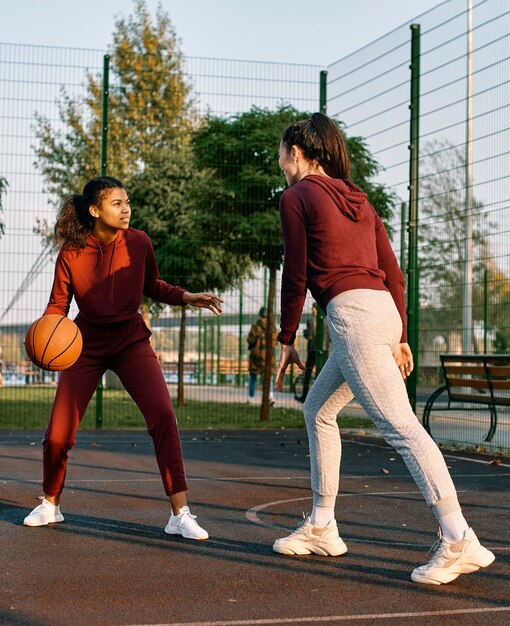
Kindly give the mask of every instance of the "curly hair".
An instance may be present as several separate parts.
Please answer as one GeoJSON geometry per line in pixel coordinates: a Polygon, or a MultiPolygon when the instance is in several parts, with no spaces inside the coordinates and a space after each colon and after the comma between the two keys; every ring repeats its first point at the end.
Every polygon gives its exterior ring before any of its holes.
{"type": "Polygon", "coordinates": [[[117,188],[125,189],[122,182],[110,176],[101,176],[93,179],[86,183],[81,194],[74,194],[69,196],[62,201],[58,210],[54,233],[54,244],[57,249],[85,249],[88,237],[93,230],[94,220],[88,209],[92,205],[99,206],[110,189],[117,188]]]}

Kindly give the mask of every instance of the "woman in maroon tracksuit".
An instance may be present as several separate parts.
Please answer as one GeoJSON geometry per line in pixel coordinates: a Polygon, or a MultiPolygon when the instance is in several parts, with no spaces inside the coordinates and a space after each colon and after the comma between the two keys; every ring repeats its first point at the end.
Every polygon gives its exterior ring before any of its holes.
{"type": "Polygon", "coordinates": [[[64,484],[69,450],[74,446],[76,431],[97,385],[107,368],[115,372],[142,412],[153,440],[158,464],[166,492],[173,510],[164,532],[194,539],[207,539],[209,534],[196,523],[187,506],[186,491],[187,487],[176,420],[166,385],[155,354],[149,343],[150,332],[138,311],[143,295],[170,305],[190,305],[207,308],[217,315],[221,313],[220,298],[210,293],[191,293],[160,280],[152,244],[146,233],[129,227],[131,211],[126,191],[121,182],[111,177],[99,177],[85,184],[83,194],[70,196],[61,204],[55,229],[55,242],[59,249],[50,301],[44,314],[67,315],[73,296],[80,311],[75,320],[83,335],[83,349],[80,357],[74,365],[60,374],[55,400],[43,444],[43,487],[46,498],[23,520],[26,526],[40,526],[63,521],[59,503],[64,484]]]}

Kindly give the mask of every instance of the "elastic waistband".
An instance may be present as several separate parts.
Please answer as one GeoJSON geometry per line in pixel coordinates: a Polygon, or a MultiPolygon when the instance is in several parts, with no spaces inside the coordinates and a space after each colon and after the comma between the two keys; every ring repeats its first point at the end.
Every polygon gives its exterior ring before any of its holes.
{"type": "Polygon", "coordinates": [[[327,306],[327,310],[340,306],[341,306],[353,301],[363,301],[365,302],[369,300],[387,301],[388,297],[392,302],[392,297],[389,291],[366,289],[356,289],[343,292],[331,299],[327,306]]]}

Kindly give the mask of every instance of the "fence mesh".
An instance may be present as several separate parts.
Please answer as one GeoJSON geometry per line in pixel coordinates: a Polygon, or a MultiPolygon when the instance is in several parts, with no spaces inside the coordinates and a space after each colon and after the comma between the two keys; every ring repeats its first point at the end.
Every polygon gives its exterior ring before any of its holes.
{"type": "MultiPolygon", "coordinates": [[[[205,275],[226,301],[222,318],[192,309],[187,312],[183,371],[185,384],[183,399],[176,387],[182,318],[175,308],[145,308],[152,328],[152,341],[178,409],[180,424],[193,425],[197,415],[206,413],[210,424],[257,422],[263,376],[258,376],[254,407],[238,405],[248,400],[248,335],[261,307],[272,308],[278,321],[281,243],[272,236],[277,196],[284,186],[277,168],[278,135],[292,115],[319,109],[320,67],[223,59],[175,58],[169,65],[158,51],[139,58],[129,52],[111,55],[108,139],[108,173],[127,181],[133,201],[133,225],[151,230],[163,279],[196,291],[204,288],[199,279],[205,275]],[[158,230],[155,219],[147,226],[144,210],[167,193],[178,228],[183,228],[183,215],[200,212],[200,237],[188,233],[177,241],[158,230]],[[251,151],[248,169],[239,165],[248,134],[265,147],[251,151]],[[153,181],[174,181],[174,188],[158,187],[153,181]],[[269,218],[266,235],[254,226],[269,218]],[[192,146],[196,155],[191,163],[190,140],[198,134],[192,146]],[[176,246],[181,244],[181,261],[176,260],[176,246]],[[228,240],[228,251],[217,251],[228,240]]],[[[467,163],[467,1],[448,0],[412,21],[421,25],[419,249],[420,299],[419,404],[440,384],[439,353],[506,353],[510,342],[508,137],[509,133],[508,39],[510,31],[510,12],[503,0],[474,0],[472,36],[472,160],[467,163]],[[472,233],[466,240],[467,216],[471,217],[472,233]],[[466,279],[470,283],[471,301],[466,303],[466,279]]],[[[1,426],[38,427],[48,418],[56,376],[33,368],[24,355],[23,339],[29,324],[44,311],[51,286],[55,254],[48,242],[60,191],[72,192],[100,170],[103,51],[0,44],[0,175],[5,232],[0,241],[1,300],[0,332],[3,366],[1,426]],[[58,157],[58,167],[48,171],[48,153],[58,157]]],[[[378,179],[394,192],[393,245],[406,270],[409,168],[410,30],[408,23],[327,67],[327,113],[344,123],[348,136],[360,136],[381,166],[378,179]]],[[[105,425],[143,425],[137,409],[110,373],[106,376],[102,408],[91,402],[84,424],[93,427],[99,410],[105,425]]],[[[447,418],[444,429],[461,431],[457,441],[478,442],[486,412],[475,409],[472,420],[447,418]]],[[[301,420],[292,371],[276,406],[301,420]]],[[[504,411],[492,446],[510,447],[504,411]]],[[[311,300],[306,301],[297,347],[306,352],[303,330],[311,315],[311,300]]]]}
{"type": "MultiPolygon", "coordinates": [[[[474,1],[472,11],[472,156],[469,176],[467,121],[468,83],[468,3],[464,0],[449,0],[413,20],[421,29],[420,75],[418,252],[420,281],[419,366],[419,398],[422,402],[441,381],[439,353],[508,353],[510,342],[510,296],[508,279],[510,268],[508,157],[509,116],[508,45],[510,14],[507,3],[496,0],[474,1]],[[472,297],[466,301],[466,279],[470,282],[472,297]],[[471,216],[472,236],[467,229],[466,214],[471,216]],[[471,275],[465,270],[470,256],[471,275]],[[472,308],[470,317],[466,316],[466,307],[472,308]]],[[[345,122],[347,134],[362,136],[381,165],[380,180],[392,188],[403,204],[409,200],[410,83],[409,72],[411,48],[409,22],[328,67],[328,112],[345,122]]],[[[444,437],[464,442],[479,442],[488,411],[475,411],[471,420],[463,410],[452,428],[452,418],[445,419],[444,437]]],[[[406,205],[394,218],[394,244],[405,270],[408,214],[406,205]]],[[[498,433],[500,445],[509,446],[508,426],[502,419],[498,433]]]]}
{"type": "MultiPolygon", "coordinates": [[[[2,199],[5,233],[0,242],[0,264],[2,275],[0,327],[3,367],[1,426],[42,426],[48,418],[58,374],[37,369],[26,357],[23,342],[28,326],[44,312],[51,287],[56,254],[47,241],[55,219],[57,205],[62,196],[55,190],[77,191],[89,177],[99,174],[101,140],[99,127],[104,51],[0,44],[0,135],[2,139],[0,174],[7,183],[2,199]],[[46,155],[52,151],[59,163],[49,172],[46,155]],[[78,157],[68,159],[74,148],[78,157]],[[91,143],[84,152],[82,143],[91,143]]],[[[150,91],[150,81],[133,94],[125,72],[132,60],[113,56],[110,68],[108,174],[121,177],[143,176],[145,148],[172,142],[170,124],[195,129],[207,118],[232,120],[256,107],[263,112],[291,106],[302,112],[318,109],[320,67],[222,59],[188,58],[180,60],[187,103],[186,120],[169,110],[176,102],[160,98],[157,111],[150,111],[158,97],[150,91]],[[132,147],[122,147],[132,135],[139,143],[131,163],[121,159],[122,150],[132,157],[132,147]],[[159,124],[163,130],[154,133],[159,124]]],[[[262,307],[268,307],[270,273],[276,286],[280,276],[269,271],[272,259],[265,266],[247,259],[251,269],[239,268],[220,295],[226,300],[222,318],[193,308],[187,314],[184,358],[185,406],[177,410],[182,425],[193,425],[201,412],[199,424],[258,422],[263,375],[257,377],[254,406],[244,406],[248,399],[248,334],[262,307]]],[[[176,405],[181,310],[170,307],[155,309],[151,306],[148,311],[153,343],[176,405]]],[[[140,413],[111,372],[105,375],[101,414],[103,427],[120,425],[144,425],[140,413]]],[[[211,288],[197,280],[197,269],[186,253],[181,263],[165,261],[174,256],[173,243],[156,236],[155,248],[163,280],[196,291],[211,288]]],[[[278,406],[299,416],[290,377],[285,393],[278,399],[278,406]]],[[[146,226],[137,219],[137,200],[145,206],[151,202],[150,194],[128,190],[135,198],[133,205],[133,225],[146,226]]],[[[248,184],[241,182],[239,216],[255,210],[250,204],[248,184]]],[[[83,424],[93,428],[97,418],[96,398],[92,399],[83,424]]],[[[202,234],[213,255],[220,238],[209,229],[202,234]]],[[[214,164],[226,177],[236,175],[235,163],[221,162],[214,164]]],[[[183,155],[176,157],[174,167],[186,168],[185,139],[177,138],[183,155]]],[[[203,201],[210,188],[206,186],[192,192],[203,201]]],[[[243,244],[248,254],[255,244],[248,233],[243,244]]],[[[276,165],[278,145],[276,140],[268,157],[276,165]]],[[[192,170],[178,184],[188,183],[192,170]]],[[[311,301],[303,321],[311,315],[311,301]]],[[[78,312],[73,302],[70,317],[78,312]]],[[[215,158],[224,159],[220,149],[215,158]]],[[[280,299],[273,293],[275,307],[280,299]]]]}

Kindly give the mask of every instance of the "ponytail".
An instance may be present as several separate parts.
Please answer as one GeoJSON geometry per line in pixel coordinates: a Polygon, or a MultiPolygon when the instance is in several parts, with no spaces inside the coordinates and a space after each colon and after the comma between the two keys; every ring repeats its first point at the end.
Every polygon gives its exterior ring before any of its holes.
{"type": "Polygon", "coordinates": [[[83,195],[73,194],[62,201],[59,207],[55,229],[55,233],[54,242],[57,249],[82,249],[86,247],[87,239],[93,228],[94,223],[94,219],[85,204],[83,195]]]}
{"type": "Polygon", "coordinates": [[[327,175],[333,178],[345,179],[349,177],[350,171],[350,162],[344,137],[337,123],[327,116],[321,113],[314,113],[309,119],[296,122],[287,128],[282,135],[282,143],[289,152],[293,144],[298,146],[303,152],[305,158],[322,166],[327,175]]]}
{"type": "Polygon", "coordinates": [[[62,201],[58,210],[55,231],[54,244],[57,249],[82,249],[86,247],[88,237],[93,230],[95,219],[89,212],[90,205],[100,206],[102,200],[111,188],[124,188],[122,182],[110,176],[104,176],[92,179],[85,186],[82,194],[73,194],[62,201]]]}

